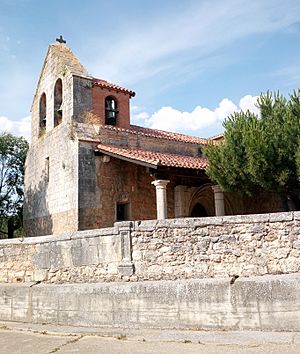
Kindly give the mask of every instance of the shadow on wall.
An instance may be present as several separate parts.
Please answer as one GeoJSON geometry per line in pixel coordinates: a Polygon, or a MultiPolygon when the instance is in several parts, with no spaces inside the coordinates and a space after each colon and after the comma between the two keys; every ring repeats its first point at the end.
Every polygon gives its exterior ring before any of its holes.
{"type": "MultiPolygon", "coordinates": [[[[281,212],[295,210],[300,210],[300,203],[299,199],[300,191],[297,195],[291,194],[291,199],[290,206],[287,198],[282,198],[279,194],[268,192],[261,192],[251,196],[247,196],[233,192],[229,193],[224,192],[225,215],[256,214],[260,213],[281,212]]],[[[214,195],[210,182],[198,188],[194,188],[189,198],[188,205],[188,216],[196,217],[215,216],[214,195]]]]}
{"type": "Polygon", "coordinates": [[[52,218],[49,212],[47,200],[47,192],[49,177],[47,166],[46,166],[41,179],[38,185],[33,187],[28,188],[25,192],[24,205],[24,236],[27,237],[36,236],[51,235],[53,231],[53,223],[52,218]]]}
{"type": "Polygon", "coordinates": [[[215,214],[214,199],[214,195],[213,191],[211,187],[211,183],[209,183],[197,188],[195,188],[190,198],[188,209],[188,214],[187,216],[197,217],[214,216],[215,214]]]}
{"type": "Polygon", "coordinates": [[[279,194],[268,192],[261,192],[261,193],[254,195],[250,197],[247,196],[243,196],[244,214],[262,213],[277,212],[282,212],[295,210],[299,210],[299,206],[295,204],[289,206],[286,198],[282,198],[279,194]]]}

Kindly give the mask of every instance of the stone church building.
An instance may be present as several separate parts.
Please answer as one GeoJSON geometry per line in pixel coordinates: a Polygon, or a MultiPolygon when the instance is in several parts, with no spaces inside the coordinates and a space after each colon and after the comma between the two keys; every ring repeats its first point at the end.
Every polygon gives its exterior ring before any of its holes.
{"type": "MultiPolygon", "coordinates": [[[[32,107],[32,138],[26,162],[25,185],[24,228],[27,236],[54,234],[111,226],[117,221],[206,216],[252,212],[258,208],[256,204],[246,206],[243,199],[222,193],[218,186],[213,186],[205,172],[207,162],[202,153],[203,147],[210,142],[206,139],[131,125],[130,118],[130,101],[136,95],[133,91],[91,76],[62,40],[49,46],[34,96],[32,107]]],[[[261,212],[265,205],[260,202],[261,212]]]]}

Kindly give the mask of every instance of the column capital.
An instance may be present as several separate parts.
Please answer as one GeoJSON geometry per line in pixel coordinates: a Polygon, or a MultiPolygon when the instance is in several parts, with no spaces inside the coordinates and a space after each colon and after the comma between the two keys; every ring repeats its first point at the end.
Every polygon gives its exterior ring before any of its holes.
{"type": "Polygon", "coordinates": [[[211,187],[214,193],[223,193],[223,191],[220,185],[212,185],[211,187]]]}
{"type": "Polygon", "coordinates": [[[155,180],[150,183],[152,184],[156,187],[166,188],[167,184],[171,181],[170,180],[166,180],[158,179],[160,180],[155,180]]]}

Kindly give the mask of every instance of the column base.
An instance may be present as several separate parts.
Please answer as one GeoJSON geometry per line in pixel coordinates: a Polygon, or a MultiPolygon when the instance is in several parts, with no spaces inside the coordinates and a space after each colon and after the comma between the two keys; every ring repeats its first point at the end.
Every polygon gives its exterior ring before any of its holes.
{"type": "Polygon", "coordinates": [[[118,270],[121,275],[125,276],[129,276],[133,275],[134,271],[134,264],[131,262],[125,263],[123,263],[118,266],[118,270]]]}

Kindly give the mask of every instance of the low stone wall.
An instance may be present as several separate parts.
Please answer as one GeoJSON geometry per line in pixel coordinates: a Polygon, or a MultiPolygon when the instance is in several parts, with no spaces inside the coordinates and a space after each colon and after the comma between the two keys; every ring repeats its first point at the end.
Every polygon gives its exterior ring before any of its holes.
{"type": "Polygon", "coordinates": [[[77,232],[73,234],[68,234],[57,236],[46,236],[36,237],[14,240],[2,240],[0,243],[0,283],[43,282],[41,281],[56,282],[84,282],[106,280],[120,280],[121,276],[118,270],[118,267],[122,262],[120,228],[110,228],[97,230],[77,232]]]}
{"type": "Polygon", "coordinates": [[[231,277],[233,281],[238,277],[245,277],[269,274],[285,274],[300,272],[300,212],[200,218],[193,218],[128,222],[116,223],[115,227],[62,235],[0,241],[0,282],[32,282],[36,281],[57,283],[120,281],[166,280],[224,277],[231,277]]]}
{"type": "Polygon", "coordinates": [[[195,219],[181,219],[161,221],[155,223],[145,221],[135,225],[132,234],[132,257],[136,272],[136,277],[140,280],[151,279],[156,280],[165,279],[246,276],[295,273],[300,272],[300,212],[282,213],[218,217],[195,219]]]}
{"type": "Polygon", "coordinates": [[[300,331],[300,275],[280,275],[239,278],[233,283],[228,279],[197,279],[170,281],[129,282],[102,284],[97,283],[85,284],[0,284],[0,320],[7,321],[16,321],[81,326],[100,326],[130,328],[169,328],[190,329],[239,330],[244,329],[276,331],[300,331]]]}

